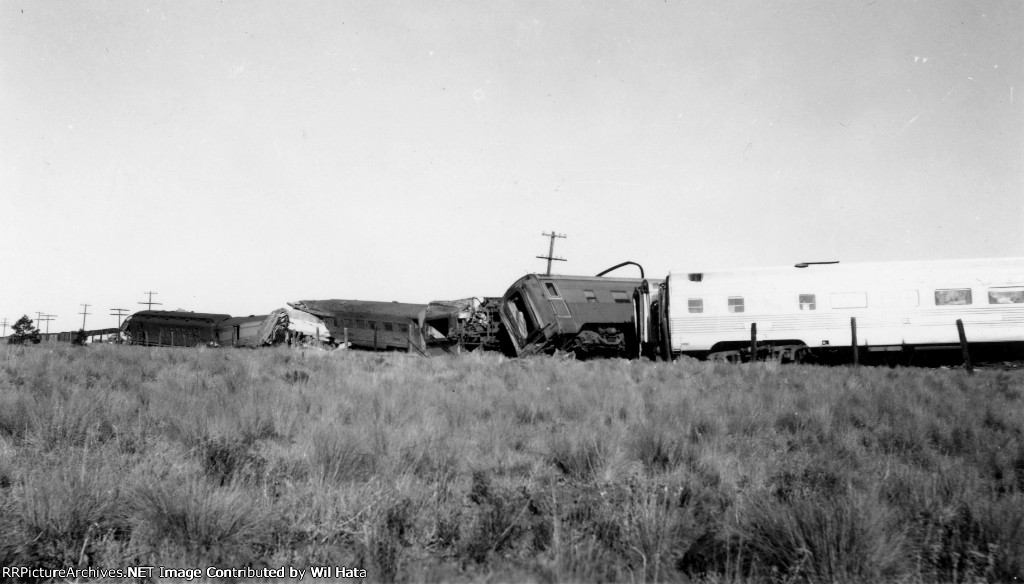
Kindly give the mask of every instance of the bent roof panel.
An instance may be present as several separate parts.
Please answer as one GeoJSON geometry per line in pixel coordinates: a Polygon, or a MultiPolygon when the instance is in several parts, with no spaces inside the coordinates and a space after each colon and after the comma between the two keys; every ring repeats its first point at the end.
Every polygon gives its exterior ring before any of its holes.
{"type": "Polygon", "coordinates": [[[333,300],[304,300],[287,303],[293,308],[305,311],[318,316],[332,316],[343,314],[405,318],[412,320],[418,319],[420,314],[427,308],[427,304],[417,304],[393,302],[332,299],[333,300]]]}

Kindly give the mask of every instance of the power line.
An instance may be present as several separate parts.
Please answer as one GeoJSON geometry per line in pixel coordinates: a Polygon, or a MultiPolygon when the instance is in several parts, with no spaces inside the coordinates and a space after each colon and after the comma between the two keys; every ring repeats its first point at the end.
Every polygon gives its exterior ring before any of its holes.
{"type": "Polygon", "coordinates": [[[152,310],[152,305],[162,305],[162,303],[152,301],[152,297],[154,294],[158,294],[158,292],[151,291],[143,293],[148,295],[148,301],[143,302],[139,302],[139,304],[143,304],[147,305],[147,310],[152,310]]]}
{"type": "Polygon", "coordinates": [[[83,308],[83,311],[78,314],[82,314],[83,316],[82,326],[82,330],[85,330],[86,320],[86,316],[92,314],[87,312],[87,310],[90,305],[88,304],[82,304],[83,308]]]}
{"type": "Polygon", "coordinates": [[[568,261],[564,258],[553,256],[555,238],[566,238],[566,234],[559,234],[553,231],[550,233],[544,232],[542,235],[550,238],[549,252],[547,256],[535,256],[539,259],[547,259],[547,267],[546,276],[551,274],[552,261],[568,261]]]}

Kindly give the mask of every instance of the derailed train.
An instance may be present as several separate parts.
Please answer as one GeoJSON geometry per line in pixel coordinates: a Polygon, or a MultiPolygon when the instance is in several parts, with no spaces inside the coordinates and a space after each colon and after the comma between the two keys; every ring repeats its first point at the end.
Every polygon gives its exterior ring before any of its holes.
{"type": "Polygon", "coordinates": [[[973,352],[986,359],[1024,360],[1024,258],[991,259],[861,263],[811,262],[776,268],[672,271],[663,279],[632,279],[529,275],[518,280],[505,295],[499,311],[516,355],[566,351],[582,355],[596,354],[671,359],[681,356],[736,362],[762,358],[780,361],[846,362],[856,353],[862,360],[890,363],[928,362],[931,357],[961,350],[958,320],[973,352]]]}
{"type": "Polygon", "coordinates": [[[375,350],[401,350],[421,354],[467,350],[500,350],[512,356],[565,352],[581,357],[608,356],[672,359],[680,355],[729,361],[771,358],[782,361],[848,361],[856,345],[858,353],[892,362],[933,351],[959,349],[956,321],[960,320],[973,347],[1005,359],[1024,359],[1024,258],[1001,259],[841,264],[837,262],[809,263],[780,268],[674,271],[659,279],[627,278],[527,274],[512,284],[503,297],[417,304],[344,300],[299,301],[266,316],[231,319],[226,315],[146,311],[135,314],[122,328],[135,343],[180,345],[203,343],[254,345],[316,340],[375,350]]]}
{"type": "Polygon", "coordinates": [[[310,344],[325,346],[342,345],[373,350],[402,350],[425,355],[454,351],[498,348],[500,324],[497,318],[497,298],[437,301],[426,304],[349,300],[305,300],[293,302],[268,314],[233,318],[226,314],[195,313],[184,311],[141,311],[130,316],[120,327],[129,344],[152,346],[248,346],[310,344]]]}

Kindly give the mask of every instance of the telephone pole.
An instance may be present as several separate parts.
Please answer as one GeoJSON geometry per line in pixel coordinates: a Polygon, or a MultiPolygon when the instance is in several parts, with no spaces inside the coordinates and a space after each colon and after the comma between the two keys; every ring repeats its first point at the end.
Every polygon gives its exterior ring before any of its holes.
{"type": "Polygon", "coordinates": [[[1,338],[7,337],[6,336],[6,328],[8,324],[8,321],[5,317],[0,324],[3,328],[3,333],[0,337],[1,338]]]}
{"type": "Polygon", "coordinates": [[[51,341],[48,336],[49,334],[49,322],[55,319],[58,315],[43,314],[39,313],[40,315],[39,320],[46,322],[46,328],[45,337],[47,342],[51,341]]]}
{"type": "Polygon", "coordinates": [[[123,317],[129,312],[128,309],[118,308],[111,308],[111,312],[110,316],[118,316],[118,329],[120,329],[122,316],[123,317]]]}
{"type": "Polygon", "coordinates": [[[544,232],[542,235],[550,238],[549,252],[547,256],[535,256],[539,259],[547,259],[547,267],[546,276],[551,274],[552,261],[567,261],[566,259],[559,257],[553,256],[555,238],[566,238],[566,234],[559,234],[553,231],[550,233],[544,232]]]}
{"type": "Polygon", "coordinates": [[[148,301],[143,302],[139,302],[139,304],[143,304],[147,305],[147,310],[152,310],[152,305],[162,305],[162,303],[152,301],[152,296],[159,292],[148,291],[143,293],[148,295],[148,301]]]}
{"type": "Polygon", "coordinates": [[[82,304],[83,308],[83,311],[79,314],[83,315],[82,330],[85,330],[86,320],[86,316],[92,314],[87,312],[87,310],[90,305],[88,304],[82,304]]]}

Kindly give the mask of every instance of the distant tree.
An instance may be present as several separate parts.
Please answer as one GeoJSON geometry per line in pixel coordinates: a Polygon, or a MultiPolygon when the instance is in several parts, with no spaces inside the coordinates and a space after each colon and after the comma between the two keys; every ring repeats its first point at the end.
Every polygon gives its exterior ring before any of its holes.
{"type": "Polygon", "coordinates": [[[88,336],[84,330],[85,329],[79,329],[72,340],[73,345],[81,346],[85,346],[88,339],[88,336]]]}
{"type": "Polygon", "coordinates": [[[41,343],[41,336],[39,330],[33,326],[33,321],[27,315],[23,315],[12,327],[12,333],[8,338],[8,344],[24,344],[29,342],[36,344],[41,343]]]}

